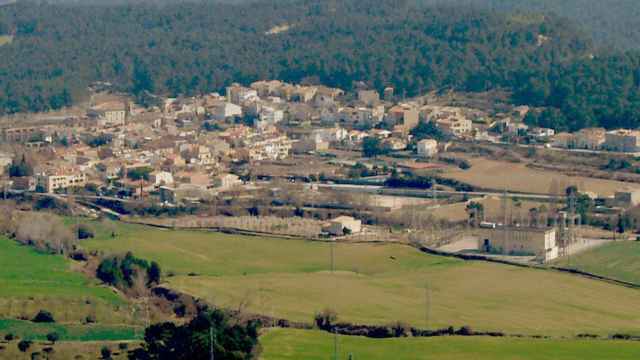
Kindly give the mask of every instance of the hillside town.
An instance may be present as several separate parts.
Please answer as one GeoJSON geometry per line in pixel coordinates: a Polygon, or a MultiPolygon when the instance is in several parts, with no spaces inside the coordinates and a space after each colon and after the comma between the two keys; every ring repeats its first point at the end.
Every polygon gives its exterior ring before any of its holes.
{"type": "MultiPolygon", "coordinates": [[[[406,203],[425,204],[430,208],[467,203],[468,221],[487,234],[472,234],[479,242],[470,246],[486,253],[500,251],[505,254],[535,254],[536,261],[549,261],[561,255],[568,243],[567,226],[558,227],[568,210],[546,214],[548,220],[504,221],[505,214],[488,219],[469,210],[469,204],[488,196],[501,196],[499,186],[484,187],[488,192],[461,182],[439,177],[446,169],[471,167],[471,158],[451,155],[450,148],[466,153],[483,144],[511,149],[545,150],[635,153],[638,149],[640,133],[629,130],[584,129],[574,133],[555,133],[552,129],[529,127],[524,123],[530,108],[456,95],[449,97],[432,93],[405,100],[388,87],[381,94],[364,86],[351,93],[323,86],[290,84],[274,80],[253,82],[249,87],[234,84],[226,88],[225,95],[214,93],[203,96],[178,98],[155,98],[156,105],[143,108],[126,95],[103,90],[94,92],[85,110],[52,115],[39,114],[27,120],[5,121],[1,130],[4,146],[0,157],[4,195],[49,194],[60,199],[90,200],[91,208],[119,213],[123,204],[135,204],[155,211],[176,211],[218,204],[212,215],[243,215],[233,209],[239,206],[256,215],[308,217],[329,221],[304,232],[304,236],[339,236],[364,233],[363,224],[369,224],[369,234],[381,234],[376,225],[397,223],[392,214],[406,203]],[[516,242],[504,243],[506,229],[524,241],[514,249],[516,242]],[[372,203],[371,192],[383,199],[372,203]],[[355,198],[369,192],[369,200],[355,198]],[[546,241],[550,230],[555,241],[546,241]],[[532,239],[542,234],[541,242],[532,239]],[[386,216],[374,215],[381,210],[386,216]]],[[[599,194],[584,186],[578,190],[601,205],[590,212],[607,220],[639,204],[637,189],[619,189],[613,194],[599,194]]],[[[514,196],[553,202],[554,196],[563,195],[566,184],[544,196],[516,190],[514,196]]],[[[451,234],[424,235],[432,224],[423,226],[423,240],[452,243],[451,234]]],[[[102,89],[111,84],[99,84],[102,89]]]]}

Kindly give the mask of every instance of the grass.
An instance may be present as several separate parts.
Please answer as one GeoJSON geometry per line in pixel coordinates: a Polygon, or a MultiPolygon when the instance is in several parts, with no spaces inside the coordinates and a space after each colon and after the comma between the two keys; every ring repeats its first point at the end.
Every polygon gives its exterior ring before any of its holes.
{"type": "Polygon", "coordinates": [[[71,269],[73,263],[61,256],[40,253],[29,247],[21,245],[5,237],[0,237],[0,318],[33,317],[41,308],[52,312],[57,321],[79,323],[89,315],[95,317],[98,322],[110,323],[135,322],[132,318],[129,306],[126,301],[110,289],[90,280],[82,274],[71,269]]]}
{"type": "Polygon", "coordinates": [[[53,345],[46,341],[36,342],[30,347],[26,353],[20,352],[17,347],[18,341],[14,341],[7,343],[0,342],[0,359],[31,359],[31,353],[40,353],[40,357],[33,357],[39,359],[102,359],[101,352],[102,347],[106,346],[112,350],[112,359],[116,360],[127,359],[127,350],[119,350],[119,344],[126,343],[128,349],[132,349],[136,347],[136,343],[125,342],[104,342],[106,341],[92,342],[60,341],[53,345]],[[48,348],[54,348],[50,357],[45,356],[44,350],[48,348]]]}
{"type": "MultiPolygon", "coordinates": [[[[351,353],[354,359],[380,360],[385,359],[407,360],[411,359],[456,360],[470,359],[479,360],[588,360],[613,359],[620,360],[640,358],[640,344],[635,342],[571,340],[542,340],[503,338],[467,337],[410,338],[392,339],[373,339],[354,337],[338,336],[339,359],[348,359],[351,353]]],[[[333,336],[319,331],[280,329],[269,331],[260,338],[263,347],[262,360],[323,360],[333,358],[333,336]]]]}
{"type": "Polygon", "coordinates": [[[602,246],[588,250],[572,256],[568,259],[562,259],[555,262],[554,265],[574,268],[591,273],[633,283],[640,284],[640,249],[640,242],[630,241],[622,241],[618,242],[612,242],[602,246]]]}
{"type": "Polygon", "coordinates": [[[430,299],[429,328],[467,325],[480,330],[497,330],[512,333],[570,335],[585,332],[603,334],[618,332],[636,332],[640,325],[640,315],[636,310],[640,303],[640,291],[562,273],[480,262],[469,262],[423,254],[412,248],[400,245],[360,244],[337,244],[335,248],[336,274],[330,273],[330,245],[326,243],[229,235],[191,231],[171,231],[131,225],[121,226],[115,239],[100,233],[97,238],[83,243],[86,248],[111,252],[133,251],[136,255],[159,262],[164,270],[175,272],[175,276],[164,278],[169,286],[205,299],[218,305],[300,321],[310,322],[316,312],[333,307],[341,320],[362,323],[386,324],[401,321],[417,326],[425,326],[425,284],[429,286],[430,299]]]}
{"type": "Polygon", "coordinates": [[[483,188],[542,194],[549,194],[555,183],[556,190],[561,191],[571,185],[577,185],[581,190],[594,192],[604,196],[611,196],[617,190],[638,186],[627,183],[610,180],[582,177],[570,177],[566,175],[553,172],[527,168],[525,163],[515,163],[478,158],[469,158],[472,166],[469,170],[452,169],[445,173],[444,177],[450,178],[483,188]]]}
{"type": "Polygon", "coordinates": [[[40,340],[41,341],[46,340],[46,335],[52,332],[56,332],[60,336],[60,340],[65,341],[112,341],[136,339],[142,336],[143,330],[129,326],[99,325],[101,324],[90,325],[82,325],[47,323],[34,323],[29,321],[13,320],[0,320],[0,334],[6,334],[10,333],[16,335],[22,339],[40,340]]]}

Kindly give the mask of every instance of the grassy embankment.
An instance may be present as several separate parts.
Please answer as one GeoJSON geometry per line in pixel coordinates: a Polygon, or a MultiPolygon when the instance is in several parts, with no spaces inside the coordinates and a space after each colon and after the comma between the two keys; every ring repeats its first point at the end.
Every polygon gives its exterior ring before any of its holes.
{"type": "Polygon", "coordinates": [[[134,338],[134,330],[141,325],[132,313],[132,309],[126,301],[110,289],[90,280],[80,273],[72,270],[73,263],[61,256],[38,253],[34,249],[24,246],[4,237],[0,237],[0,334],[13,333],[24,338],[43,339],[48,332],[55,331],[65,340],[117,340],[134,338]],[[16,318],[31,319],[41,309],[51,312],[56,320],[56,324],[37,324],[27,321],[21,321],[16,318]],[[87,317],[93,318],[96,323],[83,325],[87,317]]]}

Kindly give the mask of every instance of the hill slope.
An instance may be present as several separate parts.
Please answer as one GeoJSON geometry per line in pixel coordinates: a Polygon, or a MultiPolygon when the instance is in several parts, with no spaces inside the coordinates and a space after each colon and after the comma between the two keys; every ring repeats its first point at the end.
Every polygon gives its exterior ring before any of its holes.
{"type": "Polygon", "coordinates": [[[349,0],[331,3],[302,0],[282,2],[260,2],[249,5],[233,5],[210,3],[184,3],[162,6],[81,6],[20,3],[0,9],[0,33],[15,33],[14,42],[0,48],[0,57],[9,60],[0,65],[0,112],[41,111],[68,105],[83,95],[87,84],[97,80],[110,81],[138,95],[150,91],[173,95],[216,91],[234,81],[247,83],[258,79],[275,78],[294,82],[308,80],[349,89],[355,81],[365,81],[378,90],[390,84],[410,96],[428,90],[450,88],[468,91],[481,91],[498,88],[511,89],[517,102],[554,108],[529,120],[535,124],[563,130],[595,125],[636,127],[640,122],[639,57],[635,55],[609,54],[591,56],[595,51],[574,26],[552,16],[515,16],[463,7],[417,7],[409,0],[349,0]],[[268,30],[283,24],[290,25],[290,30],[273,35],[268,30]]]}

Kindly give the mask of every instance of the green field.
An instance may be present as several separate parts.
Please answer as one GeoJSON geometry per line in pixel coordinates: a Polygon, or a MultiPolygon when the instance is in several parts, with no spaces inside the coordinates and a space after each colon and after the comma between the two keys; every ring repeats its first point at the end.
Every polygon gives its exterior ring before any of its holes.
{"type": "Polygon", "coordinates": [[[590,333],[637,332],[640,327],[640,291],[561,273],[480,262],[469,262],[423,254],[408,246],[371,244],[337,244],[335,251],[336,273],[330,273],[330,245],[326,243],[228,235],[213,233],[164,230],[139,226],[126,225],[121,227],[116,238],[100,234],[96,239],[82,243],[86,248],[111,252],[133,251],[136,255],[159,262],[164,270],[176,274],[165,278],[169,286],[206,299],[218,305],[300,321],[311,322],[315,313],[329,307],[336,310],[340,320],[371,324],[386,324],[401,321],[417,326],[425,326],[427,294],[429,301],[428,324],[430,328],[468,325],[475,329],[532,334],[573,335],[586,332],[590,333]]]}
{"type": "Polygon", "coordinates": [[[13,320],[0,320],[0,334],[13,334],[22,339],[41,340],[46,340],[46,335],[52,332],[57,332],[61,341],[107,341],[128,340],[142,337],[144,329],[127,326],[103,325],[81,325],[50,323],[34,323],[29,321],[13,320]]]}
{"type": "Polygon", "coordinates": [[[554,265],[574,268],[591,273],[637,284],[640,284],[640,242],[624,241],[620,241],[607,244],[572,256],[568,259],[563,259],[554,263],[554,265]]]}
{"type": "MultiPolygon", "coordinates": [[[[427,359],[440,360],[491,360],[495,359],[508,360],[594,360],[613,359],[620,360],[640,358],[640,343],[630,342],[595,340],[591,341],[565,340],[545,340],[475,337],[446,337],[424,338],[378,339],[356,337],[338,336],[338,349],[339,359],[349,359],[349,354],[353,355],[352,359],[380,360],[387,359],[402,360],[427,359]]],[[[334,340],[331,334],[316,331],[281,329],[269,331],[260,338],[263,347],[262,360],[322,360],[333,359],[334,340]]]]}
{"type": "Polygon", "coordinates": [[[72,262],[61,256],[40,253],[26,246],[22,246],[11,240],[0,236],[0,318],[15,318],[19,317],[32,318],[41,308],[50,311],[58,322],[79,323],[91,314],[99,323],[118,324],[127,323],[136,324],[137,320],[132,317],[131,310],[127,302],[109,288],[100,285],[78,272],[72,270],[72,262]]]}

